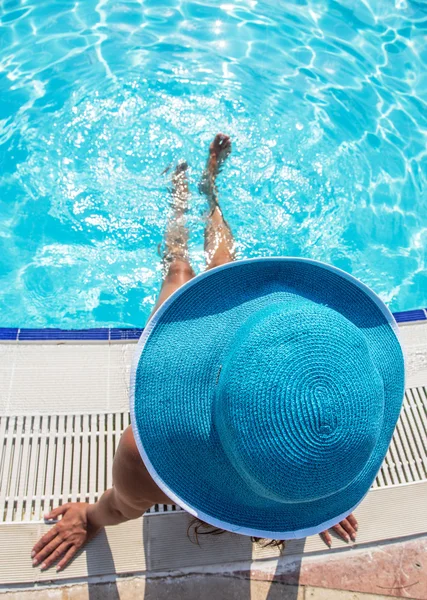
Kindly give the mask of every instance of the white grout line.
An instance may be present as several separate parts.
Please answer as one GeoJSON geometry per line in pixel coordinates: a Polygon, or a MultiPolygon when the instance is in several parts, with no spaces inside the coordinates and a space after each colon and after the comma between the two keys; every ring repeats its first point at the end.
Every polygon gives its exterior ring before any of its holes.
{"type": "Polygon", "coordinates": [[[112,488],[112,474],[113,452],[113,416],[110,412],[107,417],[106,453],[107,457],[106,470],[107,476],[106,489],[112,488]]]}
{"type": "Polygon", "coordinates": [[[24,417],[23,430],[24,434],[23,443],[23,447],[19,487],[17,495],[16,520],[23,520],[23,510],[24,502],[23,498],[26,492],[26,486],[29,475],[30,442],[30,438],[28,434],[28,430],[29,422],[31,422],[31,417],[24,417]]]}
{"type": "Polygon", "coordinates": [[[89,502],[94,504],[97,490],[97,471],[98,467],[97,454],[97,442],[98,438],[97,435],[98,415],[92,414],[90,417],[90,431],[89,438],[90,448],[88,469],[89,473],[89,502]]]}
{"type": "Polygon", "coordinates": [[[41,510],[41,498],[44,491],[44,485],[46,466],[47,461],[46,456],[47,437],[48,429],[48,422],[49,416],[46,415],[41,418],[42,435],[39,441],[39,448],[40,446],[39,457],[37,463],[38,471],[37,471],[35,503],[34,514],[35,518],[38,518],[41,510]]]}
{"type": "MultiPolygon", "coordinates": [[[[32,521],[32,500],[29,499],[35,496],[36,488],[35,490],[36,482],[35,480],[37,467],[37,462],[39,454],[39,440],[34,436],[30,440],[31,442],[30,446],[29,469],[29,475],[28,484],[26,490],[27,499],[25,502],[25,508],[24,521],[32,521]]],[[[31,418],[31,425],[34,429],[39,427],[41,416],[31,418]]]]}
{"type": "MultiPolygon", "coordinates": [[[[47,439],[48,443],[47,454],[47,461],[45,482],[44,489],[45,500],[43,503],[42,514],[46,514],[50,512],[51,509],[49,500],[46,500],[46,496],[50,496],[53,495],[53,489],[55,470],[55,460],[56,452],[59,441],[58,436],[52,437],[48,434],[47,439]]],[[[57,424],[58,416],[50,416],[49,434],[51,430],[57,431],[57,424]]]]}
{"type": "MultiPolygon", "coordinates": [[[[4,463],[3,472],[3,481],[0,487],[0,519],[5,521],[5,512],[7,508],[6,503],[6,497],[8,490],[10,479],[10,472],[11,458],[13,450],[13,440],[8,438],[6,433],[6,443],[4,463]]],[[[9,417],[8,420],[7,426],[12,428],[14,431],[16,422],[16,417],[9,417]]]]}
{"type": "Polygon", "coordinates": [[[96,489],[97,495],[100,496],[104,492],[105,488],[105,448],[106,420],[105,415],[99,415],[100,429],[97,433],[98,437],[98,477],[96,489]]]}
{"type": "Polygon", "coordinates": [[[9,521],[13,520],[14,512],[14,500],[17,495],[20,476],[22,477],[24,473],[22,469],[20,469],[20,462],[22,458],[21,449],[21,443],[23,431],[23,417],[21,416],[16,419],[16,437],[13,444],[13,458],[8,495],[13,500],[9,502],[6,500],[7,509],[6,516],[6,520],[9,521]]]}
{"type": "Polygon", "coordinates": [[[55,435],[56,443],[56,454],[54,479],[53,500],[53,505],[58,507],[58,500],[60,495],[61,495],[62,479],[64,475],[64,464],[63,460],[64,456],[65,436],[65,425],[66,415],[58,415],[58,430],[55,435]]]}
{"type": "MultiPolygon", "coordinates": [[[[87,495],[89,490],[90,463],[89,458],[89,415],[83,415],[83,435],[81,444],[82,448],[81,450],[79,470],[80,470],[80,484],[79,491],[80,495],[87,495]]],[[[74,465],[74,470],[76,467],[74,465]]]]}
{"type": "Polygon", "coordinates": [[[64,468],[61,486],[59,488],[59,496],[65,497],[67,498],[71,496],[71,474],[73,443],[73,425],[74,417],[68,414],[65,418],[65,433],[64,464],[64,468]]]}
{"type": "Polygon", "coordinates": [[[76,502],[80,487],[79,475],[80,465],[80,459],[79,444],[77,443],[77,439],[80,434],[81,430],[81,421],[82,417],[79,415],[73,415],[74,425],[74,435],[72,436],[73,454],[73,460],[71,474],[72,479],[71,494],[71,501],[76,502]]]}

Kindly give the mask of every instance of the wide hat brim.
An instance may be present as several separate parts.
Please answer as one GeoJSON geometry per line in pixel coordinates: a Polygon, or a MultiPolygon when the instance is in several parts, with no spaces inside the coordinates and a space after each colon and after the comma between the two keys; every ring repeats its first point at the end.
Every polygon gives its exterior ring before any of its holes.
{"type": "Polygon", "coordinates": [[[180,288],[161,306],[148,323],[139,341],[132,367],[130,396],[132,427],[141,457],[155,482],[171,500],[196,517],[217,527],[246,535],[280,539],[300,538],[323,531],[343,519],[356,508],[369,490],[385,457],[401,408],[404,390],[404,362],[396,324],[390,311],[374,292],[355,278],[336,268],[317,261],[298,258],[260,258],[233,262],[203,273],[180,288]],[[256,311],[274,302],[286,301],[291,293],[338,312],[364,333],[371,358],[384,383],[384,411],[381,430],[373,452],[357,476],[346,488],[328,497],[307,502],[283,503],[257,495],[237,473],[222,446],[213,418],[214,386],[224,355],[238,327],[256,311]]]}

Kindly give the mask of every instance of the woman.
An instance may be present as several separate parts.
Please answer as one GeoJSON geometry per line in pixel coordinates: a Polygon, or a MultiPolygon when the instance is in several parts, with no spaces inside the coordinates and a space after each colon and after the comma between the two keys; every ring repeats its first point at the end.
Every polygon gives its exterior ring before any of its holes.
{"type": "Polygon", "coordinates": [[[195,277],[188,255],[185,216],[189,196],[185,163],[177,166],[172,178],[173,215],[166,231],[164,260],[165,276],[157,304],[141,341],[133,376],[132,426],[124,431],[113,464],[113,485],[95,504],[69,503],[54,509],[46,519],[61,519],[37,542],[32,551],[33,563],[46,570],[59,559],[58,570],[66,566],[79,549],[104,527],[140,517],[152,504],[178,504],[213,527],[253,536],[281,539],[319,533],[330,547],[329,526],[345,541],[356,540],[357,522],[352,512],[367,492],[384,458],[398,416],[403,394],[403,359],[390,313],[366,287],[333,268],[286,259],[235,262],[234,238],[218,204],[216,177],[231,148],[230,137],[219,133],[212,143],[200,187],[211,207],[204,238],[208,272],[169,297],[195,277]]]}

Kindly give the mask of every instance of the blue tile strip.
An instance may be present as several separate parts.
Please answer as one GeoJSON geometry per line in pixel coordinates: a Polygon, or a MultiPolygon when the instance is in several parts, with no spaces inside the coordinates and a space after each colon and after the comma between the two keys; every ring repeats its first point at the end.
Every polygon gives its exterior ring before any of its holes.
{"type": "Polygon", "coordinates": [[[0,340],[16,340],[18,335],[18,329],[16,328],[0,328],[0,340]]]}
{"type": "Polygon", "coordinates": [[[427,320],[426,311],[425,309],[418,309],[414,310],[393,313],[395,319],[398,323],[403,322],[420,321],[427,320]]]}
{"type": "Polygon", "coordinates": [[[109,329],[107,328],[99,329],[75,330],[49,329],[20,329],[18,335],[18,341],[49,340],[109,340],[109,329]]]}
{"type": "MultiPolygon", "coordinates": [[[[62,340],[85,341],[115,341],[138,340],[143,331],[143,328],[101,328],[74,330],[54,329],[29,329],[7,328],[0,328],[0,341],[58,341],[62,340]]],[[[423,321],[427,320],[427,308],[425,309],[417,309],[392,313],[398,323],[419,321],[423,321]]]]}

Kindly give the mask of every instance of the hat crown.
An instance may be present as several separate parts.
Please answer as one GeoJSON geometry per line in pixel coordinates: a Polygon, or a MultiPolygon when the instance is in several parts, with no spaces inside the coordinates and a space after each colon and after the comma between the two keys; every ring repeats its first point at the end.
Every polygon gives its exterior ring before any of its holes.
{"type": "Polygon", "coordinates": [[[285,303],[271,305],[256,312],[239,328],[224,357],[216,391],[214,410],[215,425],[225,452],[236,470],[256,494],[283,503],[307,502],[327,497],[345,488],[361,474],[374,449],[381,431],[384,407],[384,385],[370,354],[363,331],[337,312],[306,299],[299,298],[285,303]]]}

